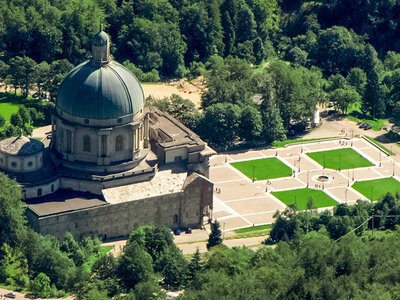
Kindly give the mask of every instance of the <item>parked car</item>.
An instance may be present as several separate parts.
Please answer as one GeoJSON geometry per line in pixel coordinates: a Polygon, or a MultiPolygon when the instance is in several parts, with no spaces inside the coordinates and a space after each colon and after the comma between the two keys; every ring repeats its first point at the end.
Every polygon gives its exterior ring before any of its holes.
{"type": "Polygon", "coordinates": [[[365,128],[365,127],[367,124],[368,123],[363,123],[358,127],[361,128],[365,128]]]}
{"type": "Polygon", "coordinates": [[[372,128],[367,122],[365,126],[364,125],[364,130],[368,130],[372,128]]]}
{"type": "Polygon", "coordinates": [[[14,292],[10,292],[4,295],[4,296],[8,298],[16,298],[16,294],[14,292]]]}
{"type": "Polygon", "coordinates": [[[185,233],[187,234],[191,234],[192,233],[192,229],[190,228],[186,228],[185,233]]]}
{"type": "Polygon", "coordinates": [[[175,236],[176,235],[180,235],[181,234],[181,230],[177,229],[174,231],[175,236]]]}

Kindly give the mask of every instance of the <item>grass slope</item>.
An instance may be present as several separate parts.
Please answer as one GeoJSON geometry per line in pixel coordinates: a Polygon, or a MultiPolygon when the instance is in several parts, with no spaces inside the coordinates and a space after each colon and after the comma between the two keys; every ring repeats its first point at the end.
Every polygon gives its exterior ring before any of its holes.
{"type": "Polygon", "coordinates": [[[310,157],[321,165],[326,168],[337,170],[350,169],[356,168],[363,167],[373,166],[373,164],[358,153],[354,150],[350,148],[342,148],[344,149],[339,149],[317,152],[305,153],[310,157]]]}
{"type": "MultiPolygon", "coordinates": [[[[8,103],[0,102],[0,113],[5,119],[7,124],[8,123],[9,123],[11,115],[17,112],[19,107],[17,105],[10,103],[8,103]]],[[[0,128],[2,128],[1,126],[0,128]]]]}
{"type": "Polygon", "coordinates": [[[285,191],[273,192],[271,194],[278,198],[281,201],[287,205],[297,203],[297,207],[299,210],[303,210],[307,209],[307,203],[310,196],[313,200],[314,206],[315,208],[335,206],[339,203],[330,197],[325,193],[323,191],[310,189],[308,188],[304,188],[302,189],[297,189],[285,191]]]}
{"type": "Polygon", "coordinates": [[[275,156],[270,158],[259,159],[253,160],[231,163],[231,165],[237,169],[249,178],[251,179],[260,180],[270,179],[291,176],[292,172],[292,169],[286,165],[277,158],[275,156]]]}
{"type": "Polygon", "coordinates": [[[351,186],[370,200],[375,201],[379,200],[384,195],[389,192],[393,194],[400,193],[400,182],[392,177],[388,177],[390,178],[386,178],[356,182],[351,186]]]}

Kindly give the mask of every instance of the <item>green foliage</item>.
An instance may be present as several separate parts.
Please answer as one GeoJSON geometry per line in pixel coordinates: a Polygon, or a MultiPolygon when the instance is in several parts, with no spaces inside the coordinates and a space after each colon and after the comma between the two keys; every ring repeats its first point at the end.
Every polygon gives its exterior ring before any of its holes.
{"type": "Polygon", "coordinates": [[[260,112],[256,107],[252,106],[245,106],[241,113],[240,125],[239,130],[239,136],[244,139],[250,141],[254,140],[259,139],[262,132],[263,127],[263,123],[262,116],[260,112]]]}
{"type": "Polygon", "coordinates": [[[124,253],[120,257],[118,261],[117,276],[122,280],[123,284],[126,289],[134,288],[138,284],[155,280],[153,271],[159,273],[163,278],[163,285],[168,288],[173,289],[177,289],[183,285],[186,279],[186,274],[187,264],[178,247],[174,244],[172,236],[169,229],[165,227],[152,225],[148,225],[140,227],[132,232],[129,237],[127,244],[124,249],[124,253]]]}
{"type": "Polygon", "coordinates": [[[361,100],[361,96],[355,90],[351,89],[343,89],[339,88],[330,93],[330,101],[336,103],[336,105],[343,113],[347,112],[347,109],[351,104],[356,103],[361,100]]]}
{"type": "Polygon", "coordinates": [[[251,96],[251,84],[253,73],[248,63],[244,60],[237,58],[228,57],[228,58],[221,62],[212,63],[206,76],[207,86],[207,90],[204,91],[202,98],[202,107],[205,108],[217,103],[230,103],[242,106],[250,102],[251,96]]]}
{"type": "Polygon", "coordinates": [[[200,121],[201,115],[195,106],[193,102],[187,99],[184,99],[178,95],[174,94],[172,96],[161,99],[156,99],[149,96],[146,100],[146,105],[150,106],[154,106],[161,110],[161,111],[166,112],[175,118],[189,128],[195,131],[200,121]]]}
{"type": "Polygon", "coordinates": [[[4,116],[0,114],[0,127],[3,127],[6,121],[4,117],[2,117],[4,116]]]}
{"type": "Polygon", "coordinates": [[[135,287],[138,283],[147,281],[152,277],[153,273],[152,259],[150,254],[148,254],[138,242],[130,242],[124,247],[124,251],[118,260],[117,275],[121,280],[123,286],[128,290],[135,287]]]}
{"type": "Polygon", "coordinates": [[[383,87],[380,83],[379,74],[379,61],[375,49],[370,45],[366,46],[365,63],[365,69],[367,76],[367,82],[365,87],[365,91],[363,97],[363,104],[362,109],[364,113],[368,113],[373,118],[381,118],[384,116],[385,110],[386,101],[385,96],[385,92],[383,87]]]}
{"type": "Polygon", "coordinates": [[[30,289],[35,297],[43,297],[45,298],[50,296],[50,280],[48,276],[43,273],[39,273],[35,278],[35,279],[30,282],[30,289]]]}
{"type": "MultiPolygon", "coordinates": [[[[13,247],[17,246],[21,241],[21,239],[25,231],[25,225],[24,208],[21,202],[22,195],[21,194],[21,189],[17,182],[8,178],[6,175],[0,172],[0,246],[1,250],[5,243],[13,247]]],[[[0,257],[1,259],[2,254],[0,249],[0,257]]]]}
{"type": "Polygon", "coordinates": [[[135,75],[140,82],[156,82],[160,81],[160,79],[158,71],[154,69],[149,72],[146,73],[141,70],[141,69],[137,67],[132,63],[128,60],[127,60],[123,62],[123,64],[124,66],[135,75]]]}
{"type": "Polygon", "coordinates": [[[14,114],[12,114],[10,119],[10,123],[15,127],[17,127],[22,128],[24,124],[23,120],[20,114],[16,113],[14,114]]]}
{"type": "Polygon", "coordinates": [[[224,102],[225,103],[220,103],[214,104],[206,108],[204,115],[204,117],[201,121],[199,130],[202,136],[212,144],[221,147],[225,149],[232,145],[233,141],[239,134],[239,130],[241,114],[241,110],[238,105],[224,102]]]}
{"type": "MultiPolygon", "coordinates": [[[[323,95],[322,84],[322,74],[316,70],[310,70],[303,68],[292,68],[284,62],[278,61],[271,63],[266,70],[271,78],[271,83],[262,87],[263,102],[266,108],[270,108],[269,111],[274,108],[281,119],[284,129],[288,130],[301,124],[304,126],[307,122],[307,120],[312,119],[316,104],[320,101],[323,95]]],[[[279,123],[277,119],[276,123],[279,123]]]]}
{"type": "Polygon", "coordinates": [[[220,228],[220,224],[216,219],[215,222],[211,223],[211,234],[210,232],[209,237],[206,247],[207,245],[207,249],[210,250],[211,248],[222,244],[222,233],[220,228]]]}
{"type": "Polygon", "coordinates": [[[20,106],[18,110],[18,113],[21,117],[23,124],[28,124],[26,123],[30,124],[31,118],[30,119],[30,114],[28,110],[25,106],[20,106]]]}
{"type": "Polygon", "coordinates": [[[365,73],[362,69],[358,68],[352,68],[349,72],[346,78],[347,82],[347,84],[351,86],[361,95],[364,93],[364,89],[367,81],[367,77],[365,73]]]}

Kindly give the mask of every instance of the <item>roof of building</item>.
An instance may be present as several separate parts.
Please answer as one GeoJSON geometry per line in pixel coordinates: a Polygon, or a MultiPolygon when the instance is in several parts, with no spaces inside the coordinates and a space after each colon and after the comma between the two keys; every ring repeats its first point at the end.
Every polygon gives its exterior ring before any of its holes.
{"type": "Polygon", "coordinates": [[[13,137],[0,141],[0,151],[12,155],[23,156],[32,155],[42,151],[44,147],[43,143],[37,140],[23,136],[19,137],[13,137]]]}
{"type": "Polygon", "coordinates": [[[92,42],[94,46],[104,46],[108,44],[109,40],[109,38],[107,34],[103,31],[102,32],[102,28],[100,28],[100,31],[93,36],[93,38],[92,42]]]}
{"type": "MultiPolygon", "coordinates": [[[[120,64],[110,59],[109,54],[109,49],[110,45],[108,35],[101,30],[94,35],[92,42],[93,47],[99,50],[93,50],[93,56],[92,60],[88,60],[75,67],[66,77],[63,81],[58,92],[56,104],[56,109],[59,114],[65,118],[72,117],[76,117],[86,119],[88,124],[93,120],[111,120],[134,115],[143,109],[144,101],[144,92],[137,78],[126,68],[120,64]],[[100,64],[95,62],[100,60],[100,64]]],[[[76,120],[69,120],[73,122],[76,120]]]]}
{"type": "Polygon", "coordinates": [[[160,166],[159,170],[153,178],[148,181],[130,184],[106,189],[102,190],[104,198],[107,202],[112,204],[136,200],[168,194],[181,192],[184,183],[187,177],[187,171],[183,164],[168,164],[170,165],[160,166]]]}
{"type": "Polygon", "coordinates": [[[107,204],[101,196],[86,192],[79,192],[70,190],[60,189],[52,194],[36,198],[30,199],[25,200],[25,202],[31,210],[35,212],[39,217],[53,214],[60,213],[93,207],[107,204]]]}
{"type": "Polygon", "coordinates": [[[74,68],[63,81],[59,90],[56,103],[56,108],[60,111],[69,115],[87,119],[104,120],[113,119],[135,114],[142,110],[144,103],[144,94],[141,86],[138,80],[130,71],[120,64],[114,61],[99,67],[94,65],[88,60],[74,68]]]}

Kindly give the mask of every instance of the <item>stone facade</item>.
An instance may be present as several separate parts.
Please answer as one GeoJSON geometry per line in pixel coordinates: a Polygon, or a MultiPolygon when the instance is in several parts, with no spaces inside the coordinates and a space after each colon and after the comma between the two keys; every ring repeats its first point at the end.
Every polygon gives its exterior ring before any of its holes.
{"type": "Polygon", "coordinates": [[[203,222],[203,216],[208,214],[207,210],[212,208],[213,184],[206,178],[193,173],[185,181],[184,189],[180,192],[114,204],[105,203],[99,206],[43,216],[39,216],[34,210],[29,209],[27,213],[29,222],[34,229],[43,234],[51,234],[61,239],[66,232],[71,232],[76,239],[80,239],[87,236],[100,238],[102,240],[120,238],[128,236],[130,232],[141,225],[152,223],[153,224],[165,225],[171,228],[183,228],[187,227],[198,228],[203,222]]]}

